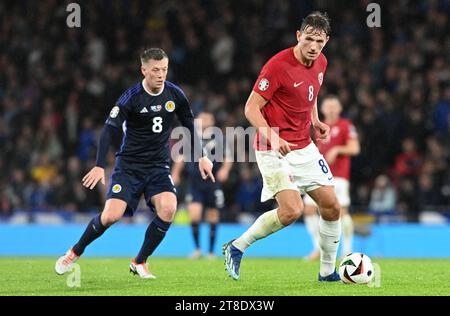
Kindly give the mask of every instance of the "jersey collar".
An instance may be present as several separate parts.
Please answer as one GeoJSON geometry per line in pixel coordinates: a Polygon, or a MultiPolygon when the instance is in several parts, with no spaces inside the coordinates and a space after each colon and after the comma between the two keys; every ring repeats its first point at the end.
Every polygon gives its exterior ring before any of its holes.
{"type": "Polygon", "coordinates": [[[165,83],[164,82],[161,90],[159,93],[155,94],[148,90],[147,89],[144,83],[145,79],[143,79],[142,84],[143,87],[146,93],[152,96],[159,96],[163,92],[165,87],[165,83]]]}

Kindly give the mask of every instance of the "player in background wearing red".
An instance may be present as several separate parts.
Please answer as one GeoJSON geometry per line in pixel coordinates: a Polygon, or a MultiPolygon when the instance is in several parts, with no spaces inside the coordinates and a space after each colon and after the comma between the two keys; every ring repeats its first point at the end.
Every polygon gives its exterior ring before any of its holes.
{"type": "Polygon", "coordinates": [[[258,129],[255,145],[256,158],[264,183],[261,198],[264,201],[274,198],[278,201],[278,208],[262,214],[248,230],[238,238],[227,243],[223,247],[226,270],[231,277],[236,280],[240,278],[240,265],[242,256],[246,249],[257,240],[264,238],[295,222],[300,216],[304,207],[300,192],[305,192],[312,196],[320,208],[319,228],[321,255],[318,281],[340,281],[339,275],[336,271],[336,258],[341,230],[340,215],[340,206],[335,194],[333,177],[325,160],[311,139],[309,132],[311,123],[319,133],[322,140],[329,138],[329,127],[319,120],[317,105],[317,95],[322,84],[327,65],[327,60],[322,51],[328,41],[331,30],[328,15],[318,12],[313,12],[305,18],[296,34],[297,44],[278,53],[265,64],[245,105],[245,115],[252,125],[258,129]]]}
{"type": "MultiPolygon", "coordinates": [[[[343,256],[352,252],[353,227],[352,217],[349,214],[348,209],[350,205],[350,185],[349,187],[350,174],[351,156],[358,155],[360,151],[360,145],[356,130],[351,121],[341,118],[342,106],[338,97],[330,95],[324,98],[321,104],[320,110],[324,116],[324,122],[330,126],[330,137],[328,142],[317,142],[318,149],[324,156],[334,176],[336,194],[341,206],[341,213],[343,238],[342,247],[343,256]]],[[[305,209],[304,210],[304,221],[308,231],[313,239],[314,249],[312,253],[306,259],[313,260],[320,258],[319,235],[319,225],[318,206],[307,193],[304,198],[305,209]]]]}

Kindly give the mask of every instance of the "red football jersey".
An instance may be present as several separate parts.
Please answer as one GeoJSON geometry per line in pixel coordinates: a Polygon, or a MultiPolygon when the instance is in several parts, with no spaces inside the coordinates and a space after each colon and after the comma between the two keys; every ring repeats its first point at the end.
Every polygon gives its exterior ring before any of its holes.
{"type": "MultiPolygon", "coordinates": [[[[294,48],[292,47],[280,52],[271,58],[264,66],[253,88],[254,91],[269,101],[262,109],[262,114],[271,128],[279,128],[279,133],[280,137],[290,143],[298,145],[292,150],[303,148],[310,144],[311,140],[309,132],[311,121],[311,112],[314,105],[320,88],[322,84],[327,65],[327,58],[321,53],[309,68],[299,62],[294,55],[294,48]]],[[[270,150],[270,144],[265,145],[265,141],[260,141],[260,136],[258,132],[255,141],[255,148],[258,150],[270,150]]]]}
{"type": "MultiPolygon", "coordinates": [[[[318,139],[317,144],[319,150],[322,155],[326,156],[326,155],[330,149],[336,146],[344,146],[351,139],[355,139],[358,137],[357,132],[351,121],[341,118],[330,126],[330,136],[328,142],[324,143],[320,140],[317,135],[316,139],[318,139]]],[[[334,163],[329,165],[333,176],[338,177],[344,178],[348,180],[350,179],[350,166],[351,160],[350,156],[346,155],[338,155],[334,163]]]]}

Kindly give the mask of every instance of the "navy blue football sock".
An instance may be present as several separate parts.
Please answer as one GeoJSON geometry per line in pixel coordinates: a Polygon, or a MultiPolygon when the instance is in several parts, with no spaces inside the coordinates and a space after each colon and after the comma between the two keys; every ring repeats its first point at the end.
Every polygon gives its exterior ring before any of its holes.
{"type": "Polygon", "coordinates": [[[192,232],[196,249],[200,249],[199,236],[199,223],[195,222],[191,222],[192,232]]]}
{"type": "Polygon", "coordinates": [[[81,256],[87,246],[104,233],[107,228],[102,224],[100,219],[101,217],[101,212],[91,220],[87,226],[83,234],[77,244],[74,245],[72,249],[76,255],[81,256]]]}
{"type": "Polygon", "coordinates": [[[209,247],[209,253],[214,253],[214,249],[216,237],[216,233],[217,225],[216,223],[212,223],[211,222],[210,227],[209,242],[210,240],[209,247]]]}
{"type": "Polygon", "coordinates": [[[147,229],[145,234],[145,238],[142,246],[138,254],[135,259],[136,263],[139,264],[146,262],[148,257],[151,255],[161,242],[165,236],[171,224],[171,223],[164,221],[157,216],[149,225],[147,229]]]}

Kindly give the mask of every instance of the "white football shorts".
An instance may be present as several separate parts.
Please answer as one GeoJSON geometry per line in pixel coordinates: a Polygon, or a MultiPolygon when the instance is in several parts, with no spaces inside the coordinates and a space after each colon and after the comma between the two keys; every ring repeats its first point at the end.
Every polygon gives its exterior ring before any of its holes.
{"type": "Polygon", "coordinates": [[[286,190],[295,190],[301,193],[305,193],[326,185],[333,186],[334,182],[333,176],[327,163],[313,142],[304,148],[292,151],[283,157],[278,153],[274,151],[256,151],[256,158],[258,166],[263,178],[263,189],[261,195],[261,201],[264,202],[274,197],[279,192],[286,190]]]}
{"type": "MultiPolygon", "coordinates": [[[[349,188],[349,182],[347,179],[339,177],[335,177],[334,181],[335,183],[335,190],[337,198],[341,207],[347,208],[350,206],[351,202],[349,188]]],[[[305,194],[303,200],[305,205],[311,205],[315,206],[317,205],[313,199],[307,194],[305,194]]]]}

